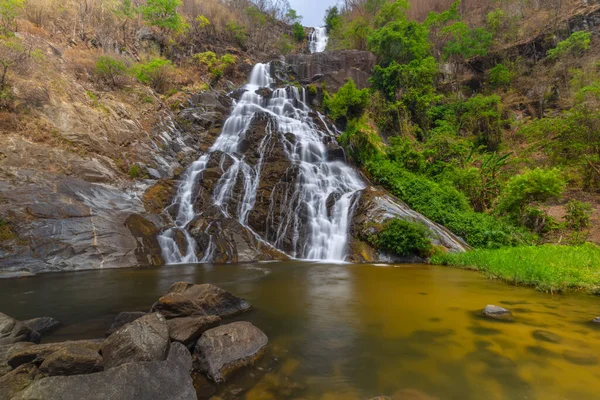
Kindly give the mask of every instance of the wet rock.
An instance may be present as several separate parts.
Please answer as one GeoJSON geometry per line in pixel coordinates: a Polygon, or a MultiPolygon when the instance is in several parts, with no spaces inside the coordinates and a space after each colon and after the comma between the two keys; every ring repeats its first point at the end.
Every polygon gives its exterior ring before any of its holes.
{"type": "Polygon", "coordinates": [[[160,361],[165,360],[169,347],[169,330],[165,319],[160,313],[152,313],[138,319],[122,327],[106,339],[101,348],[105,369],[111,369],[127,363],[145,361],[160,361]]]}
{"type": "Polygon", "coordinates": [[[514,319],[511,312],[501,307],[493,305],[487,305],[482,312],[482,315],[488,318],[499,320],[508,321],[513,321],[514,319]]]}
{"type": "Polygon", "coordinates": [[[164,261],[162,257],[162,252],[157,238],[159,233],[159,228],[152,222],[139,214],[132,214],[125,220],[124,224],[130,231],[133,237],[136,239],[137,245],[135,253],[138,263],[145,266],[149,265],[154,266],[163,265],[164,261]]]}
{"type": "Polygon", "coordinates": [[[98,351],[84,347],[74,346],[66,346],[48,355],[39,368],[40,372],[51,376],[64,375],[64,376],[71,375],[86,374],[103,371],[103,361],[98,351]]]}
{"type": "Polygon", "coordinates": [[[594,319],[593,318],[592,323],[600,325],[600,317],[598,317],[594,319]]]}
{"type": "Polygon", "coordinates": [[[261,356],[268,341],[267,336],[260,330],[249,322],[234,322],[234,323],[207,330],[196,343],[195,352],[198,362],[198,368],[216,382],[223,382],[233,372],[254,362],[261,356]]]}
{"type": "Polygon", "coordinates": [[[127,324],[132,322],[148,314],[144,312],[120,312],[115,318],[112,324],[106,333],[106,337],[110,336],[120,328],[127,324]]]}
{"type": "Polygon", "coordinates": [[[201,316],[199,317],[187,317],[168,320],[169,334],[172,341],[179,342],[187,346],[195,343],[206,330],[216,327],[220,323],[221,318],[217,316],[201,316]]]}
{"type": "Polygon", "coordinates": [[[47,357],[67,347],[74,348],[82,348],[99,353],[102,343],[102,339],[97,340],[68,341],[57,343],[42,344],[13,348],[9,350],[7,362],[8,365],[13,368],[17,368],[21,365],[32,363],[32,364],[41,365],[47,357]]]}
{"type": "Polygon", "coordinates": [[[5,375],[0,377],[0,400],[8,400],[27,387],[33,382],[38,372],[37,368],[33,365],[23,365],[10,372],[5,375]]]}
{"type": "Polygon", "coordinates": [[[563,357],[568,361],[573,364],[580,365],[595,365],[598,363],[598,359],[596,355],[572,350],[565,350],[563,353],[563,357]]]}
{"type": "Polygon", "coordinates": [[[234,315],[248,310],[252,307],[248,302],[212,284],[203,284],[199,285],[183,282],[172,284],[168,294],[160,298],[153,306],[153,311],[159,312],[167,318],[173,318],[190,316],[195,315],[213,315],[224,317],[234,315]]]}
{"type": "Polygon", "coordinates": [[[255,93],[266,99],[270,98],[272,96],[273,92],[272,90],[266,87],[263,87],[255,91],[255,93]]]}
{"type": "Polygon", "coordinates": [[[24,390],[15,396],[13,400],[79,400],[83,398],[87,400],[103,400],[109,398],[113,400],[129,400],[133,399],[156,400],[193,400],[197,399],[190,374],[192,363],[189,351],[181,343],[173,343],[170,347],[168,358],[164,361],[138,362],[125,364],[106,371],[85,375],[50,377],[37,380],[24,390]]]}
{"type": "Polygon", "coordinates": [[[40,338],[40,334],[31,329],[21,322],[5,314],[0,313],[0,345],[10,344],[20,342],[39,342],[40,338]]]}
{"type": "Polygon", "coordinates": [[[42,335],[51,331],[55,329],[60,325],[59,321],[53,318],[49,317],[39,317],[41,318],[29,319],[31,320],[22,321],[23,324],[34,331],[35,331],[42,335]]]}
{"type": "Polygon", "coordinates": [[[144,194],[142,201],[147,212],[156,214],[160,214],[170,203],[175,194],[176,186],[174,181],[165,180],[161,180],[149,188],[148,188],[144,194]]]}
{"type": "Polygon", "coordinates": [[[537,330],[532,333],[532,335],[536,340],[548,342],[553,343],[560,343],[562,339],[560,336],[551,332],[546,331],[542,330],[537,330]]]}

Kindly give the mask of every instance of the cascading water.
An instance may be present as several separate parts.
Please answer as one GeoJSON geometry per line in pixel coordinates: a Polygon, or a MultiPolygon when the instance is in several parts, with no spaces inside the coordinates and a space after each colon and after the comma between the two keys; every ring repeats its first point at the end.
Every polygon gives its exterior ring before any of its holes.
{"type": "Polygon", "coordinates": [[[309,37],[309,51],[314,54],[315,53],[319,53],[325,51],[328,42],[327,29],[326,27],[315,27],[309,37]]]}
{"type": "MultiPolygon", "coordinates": [[[[241,225],[249,230],[260,240],[266,242],[296,258],[343,261],[346,255],[349,225],[353,207],[359,193],[365,186],[354,170],[343,162],[329,160],[325,139],[333,140],[331,131],[327,127],[325,132],[318,128],[306,103],[306,93],[293,86],[274,90],[269,98],[261,97],[259,89],[271,87],[274,82],[271,77],[269,64],[257,64],[253,69],[244,93],[234,105],[231,115],[224,124],[222,132],[208,152],[191,165],[185,173],[171,208],[174,226],[163,233],[158,238],[165,261],[169,264],[203,262],[210,262],[216,247],[212,239],[203,251],[204,257],[200,260],[196,251],[198,245],[188,229],[197,216],[194,207],[203,175],[212,156],[220,156],[220,166],[223,171],[212,193],[212,201],[224,218],[236,218],[241,225]],[[280,142],[295,174],[295,183],[285,187],[285,201],[278,207],[272,206],[268,211],[266,237],[259,237],[248,223],[248,215],[254,208],[264,162],[263,158],[267,146],[273,139],[280,142]],[[270,119],[258,148],[259,159],[251,165],[242,154],[241,148],[250,125],[257,115],[265,115],[270,119]]],[[[206,230],[210,230],[212,222],[206,230]]]]}

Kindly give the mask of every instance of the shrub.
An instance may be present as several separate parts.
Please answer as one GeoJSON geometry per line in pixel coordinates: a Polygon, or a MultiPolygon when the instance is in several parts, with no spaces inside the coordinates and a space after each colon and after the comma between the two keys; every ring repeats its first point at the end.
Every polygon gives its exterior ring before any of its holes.
{"type": "Polygon", "coordinates": [[[427,228],[422,224],[394,218],[386,222],[380,232],[370,237],[369,242],[377,248],[399,256],[405,256],[418,255],[422,257],[427,257],[431,255],[433,247],[429,238],[429,233],[427,228]]]}
{"type": "Polygon", "coordinates": [[[568,227],[578,231],[583,229],[589,227],[590,223],[590,216],[592,212],[592,208],[589,203],[581,202],[577,200],[571,200],[567,205],[567,213],[565,217],[568,227]]]}
{"type": "Polygon", "coordinates": [[[127,68],[124,62],[120,61],[108,56],[102,56],[98,58],[96,63],[95,72],[99,77],[101,79],[107,83],[113,86],[117,86],[120,82],[121,78],[126,74],[127,68]]]}
{"type": "Polygon", "coordinates": [[[172,61],[160,58],[156,58],[144,63],[140,63],[133,66],[131,70],[134,77],[140,82],[144,84],[149,85],[159,92],[163,92],[166,91],[168,80],[168,75],[172,68],[172,61]]]}
{"type": "Polygon", "coordinates": [[[234,22],[229,22],[226,26],[226,31],[230,34],[232,38],[238,45],[241,49],[246,49],[246,43],[248,35],[244,27],[234,22]]]}
{"type": "Polygon", "coordinates": [[[145,5],[139,7],[140,12],[149,25],[158,27],[161,31],[178,33],[186,30],[188,26],[182,16],[177,12],[177,8],[182,5],[181,0],[147,0],[145,5]]]}
{"type": "Polygon", "coordinates": [[[142,169],[138,164],[134,164],[129,168],[128,173],[131,179],[135,179],[141,176],[142,176],[142,169]]]}
{"type": "Polygon", "coordinates": [[[330,116],[335,120],[342,120],[346,121],[349,119],[358,117],[361,115],[368,103],[369,98],[367,89],[358,90],[354,82],[351,78],[345,85],[341,87],[335,95],[326,94],[324,101],[324,108],[328,111],[330,116]]]}
{"type": "Polygon", "coordinates": [[[305,35],[304,28],[299,22],[295,22],[292,26],[292,30],[294,39],[298,42],[302,42],[305,38],[305,35]]]}
{"type": "Polygon", "coordinates": [[[510,85],[511,81],[511,72],[507,67],[502,64],[498,64],[490,70],[489,75],[489,80],[491,85],[496,88],[501,87],[506,87],[510,85]]]}
{"type": "Polygon", "coordinates": [[[16,19],[24,5],[25,0],[0,0],[0,22],[2,26],[0,28],[0,33],[7,34],[14,32],[17,29],[16,24],[16,19]]]}
{"type": "Polygon", "coordinates": [[[564,56],[579,56],[588,50],[591,40],[591,32],[579,31],[572,33],[570,37],[558,43],[558,44],[555,48],[548,51],[548,58],[552,60],[564,56]]]}
{"type": "Polygon", "coordinates": [[[444,47],[444,51],[446,58],[454,56],[469,59],[475,56],[485,56],[492,42],[492,34],[487,31],[483,28],[470,29],[464,22],[457,22],[441,30],[442,32],[451,36],[451,38],[444,47]]]}
{"type": "Polygon", "coordinates": [[[293,46],[290,38],[287,34],[283,34],[280,38],[276,44],[276,48],[278,49],[281,54],[288,54],[293,50],[294,46],[293,46]]]}

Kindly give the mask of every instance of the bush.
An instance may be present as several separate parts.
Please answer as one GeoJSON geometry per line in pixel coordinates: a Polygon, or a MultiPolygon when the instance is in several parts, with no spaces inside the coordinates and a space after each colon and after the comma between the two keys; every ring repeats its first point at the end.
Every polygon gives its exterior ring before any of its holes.
{"type": "Polygon", "coordinates": [[[218,58],[214,52],[208,51],[203,53],[198,53],[193,56],[193,59],[200,63],[201,65],[205,65],[208,69],[208,71],[212,74],[214,79],[218,79],[232,67],[236,62],[236,57],[232,55],[228,54],[223,55],[222,57],[218,58]]]}
{"type": "Polygon", "coordinates": [[[121,80],[125,75],[127,68],[124,62],[120,61],[108,56],[102,56],[98,58],[96,63],[95,72],[104,82],[113,86],[118,86],[121,82],[121,80]]]}
{"type": "Polygon", "coordinates": [[[0,0],[0,34],[6,34],[4,35],[12,34],[17,28],[16,23],[16,19],[24,5],[25,0],[0,0]]]}
{"type": "Polygon", "coordinates": [[[134,77],[140,82],[144,84],[149,85],[159,92],[163,93],[166,91],[168,84],[168,76],[173,67],[171,61],[160,58],[156,58],[144,63],[140,63],[133,66],[131,70],[134,77]]]}
{"type": "Polygon", "coordinates": [[[128,175],[129,175],[131,179],[135,179],[141,177],[143,172],[141,167],[137,164],[132,164],[128,171],[128,175]]]}
{"type": "Polygon", "coordinates": [[[592,206],[588,203],[581,202],[577,200],[571,200],[567,205],[567,213],[565,217],[567,224],[568,228],[579,231],[590,226],[590,216],[592,212],[592,206]]]}
{"type": "Polygon", "coordinates": [[[578,31],[573,33],[570,37],[558,43],[558,44],[555,48],[548,51],[548,58],[552,60],[564,56],[581,56],[584,52],[588,50],[591,40],[591,32],[578,31]]]}
{"type": "Polygon", "coordinates": [[[345,85],[341,87],[335,95],[326,94],[323,105],[328,112],[332,119],[346,121],[349,119],[356,118],[361,115],[368,104],[368,89],[357,90],[354,80],[350,79],[345,85]]]}
{"type": "Polygon", "coordinates": [[[417,255],[423,257],[427,257],[431,255],[433,247],[429,238],[429,233],[427,228],[421,224],[395,218],[386,222],[380,232],[370,237],[368,241],[378,249],[400,256],[408,256],[417,255]]]}
{"type": "Polygon", "coordinates": [[[457,22],[441,30],[443,33],[448,34],[453,38],[447,42],[444,48],[445,56],[448,58],[453,56],[465,59],[469,59],[475,56],[485,56],[492,42],[492,34],[487,31],[483,28],[470,29],[464,22],[457,22]]]}
{"type": "Polygon", "coordinates": [[[288,54],[292,51],[294,47],[289,36],[285,34],[284,33],[276,44],[276,48],[278,49],[281,54],[288,54]]]}
{"type": "Polygon", "coordinates": [[[305,35],[304,28],[299,22],[295,22],[292,26],[292,30],[294,39],[298,42],[302,42],[305,38],[305,35]]]}
{"type": "Polygon", "coordinates": [[[490,70],[489,75],[489,79],[491,86],[495,88],[502,87],[506,87],[510,85],[511,81],[511,72],[507,67],[502,64],[498,64],[490,70]]]}

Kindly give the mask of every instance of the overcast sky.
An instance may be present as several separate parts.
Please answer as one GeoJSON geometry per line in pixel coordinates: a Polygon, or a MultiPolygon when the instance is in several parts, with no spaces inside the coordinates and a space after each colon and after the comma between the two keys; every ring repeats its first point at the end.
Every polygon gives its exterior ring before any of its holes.
{"type": "Polygon", "coordinates": [[[291,7],[297,11],[299,15],[303,16],[302,24],[305,26],[323,26],[325,22],[323,22],[326,9],[331,6],[336,4],[337,0],[290,0],[291,7]]]}

